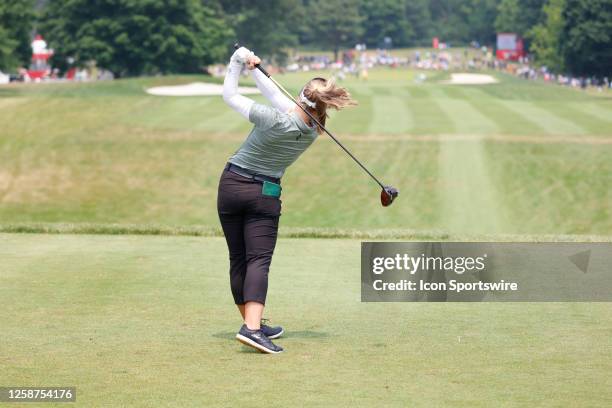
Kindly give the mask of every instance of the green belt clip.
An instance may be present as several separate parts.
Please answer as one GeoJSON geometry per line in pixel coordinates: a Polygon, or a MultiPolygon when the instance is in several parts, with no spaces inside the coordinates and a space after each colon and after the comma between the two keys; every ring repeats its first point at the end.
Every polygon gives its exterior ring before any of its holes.
{"type": "Polygon", "coordinates": [[[269,196],[278,198],[281,194],[282,187],[278,184],[267,181],[263,181],[262,192],[263,196],[269,196]]]}

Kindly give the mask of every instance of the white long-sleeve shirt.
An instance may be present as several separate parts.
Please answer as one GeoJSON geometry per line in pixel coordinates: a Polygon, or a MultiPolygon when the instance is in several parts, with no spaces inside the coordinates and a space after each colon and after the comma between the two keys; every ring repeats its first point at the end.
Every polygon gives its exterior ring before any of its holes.
{"type": "Polygon", "coordinates": [[[251,75],[255,82],[257,87],[264,96],[271,102],[272,106],[279,110],[281,112],[286,112],[294,106],[294,102],[284,95],[272,81],[258,69],[251,70],[251,75]]]}
{"type": "MultiPolygon", "coordinates": [[[[255,102],[251,99],[238,93],[238,84],[240,75],[247,58],[253,54],[247,49],[242,47],[235,51],[230,60],[225,77],[223,88],[223,99],[230,107],[249,120],[249,112],[252,106],[255,102]]],[[[292,106],[292,101],[284,95],[274,84],[270,79],[257,69],[252,69],[251,75],[260,91],[271,103],[273,107],[284,113],[288,111],[292,106]]]]}

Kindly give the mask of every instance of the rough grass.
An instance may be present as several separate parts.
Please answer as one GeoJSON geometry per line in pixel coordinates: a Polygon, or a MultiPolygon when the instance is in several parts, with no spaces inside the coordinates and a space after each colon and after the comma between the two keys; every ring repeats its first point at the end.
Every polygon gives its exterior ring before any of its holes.
{"type": "MultiPolygon", "coordinates": [[[[439,231],[419,231],[396,229],[366,229],[368,230],[306,227],[280,227],[279,236],[283,238],[364,239],[420,241],[470,241],[493,242],[608,242],[612,241],[612,236],[584,235],[534,234],[530,235],[504,234],[456,234],[439,231]]],[[[174,226],[138,224],[54,223],[5,223],[0,226],[0,233],[43,234],[146,235],[214,237],[223,237],[221,227],[207,226],[174,226]]]]}
{"type": "Polygon", "coordinates": [[[1,384],[27,386],[68,385],[77,387],[77,406],[191,407],[212,406],[448,406],[467,407],[510,406],[607,406],[612,397],[610,339],[612,332],[610,303],[524,303],[366,304],[360,302],[360,240],[280,239],[273,262],[266,315],[276,323],[284,325],[288,335],[278,341],[287,351],[281,356],[264,356],[253,352],[232,339],[241,322],[229,294],[224,239],[207,237],[0,234],[0,307],[2,356],[1,384]]]}

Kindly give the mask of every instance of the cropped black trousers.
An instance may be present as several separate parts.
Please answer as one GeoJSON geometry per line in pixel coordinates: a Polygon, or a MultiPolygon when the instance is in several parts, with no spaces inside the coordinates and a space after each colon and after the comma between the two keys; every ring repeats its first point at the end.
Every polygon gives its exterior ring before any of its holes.
{"type": "Polygon", "coordinates": [[[218,213],[229,251],[230,269],[230,281],[231,289],[234,300],[237,305],[242,305],[249,301],[253,301],[265,304],[268,285],[268,275],[274,249],[276,244],[279,221],[281,213],[281,199],[262,194],[262,182],[233,173],[226,169],[221,176],[218,189],[217,205],[218,213]]]}

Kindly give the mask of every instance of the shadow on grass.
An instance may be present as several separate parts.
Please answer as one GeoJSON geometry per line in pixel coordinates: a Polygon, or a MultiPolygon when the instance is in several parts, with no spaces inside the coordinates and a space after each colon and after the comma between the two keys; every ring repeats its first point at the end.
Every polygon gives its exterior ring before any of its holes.
{"type": "MultiPolygon", "coordinates": [[[[300,331],[286,331],[281,338],[286,339],[290,339],[294,338],[307,339],[324,338],[329,337],[329,334],[325,332],[314,331],[308,330],[304,330],[300,331]]],[[[235,339],[236,331],[224,331],[212,334],[212,337],[220,339],[235,339]]]]}
{"type": "Polygon", "coordinates": [[[302,330],[304,331],[291,331],[287,332],[282,336],[285,338],[301,338],[305,339],[314,338],[325,338],[330,336],[327,332],[322,332],[306,330],[302,330]]]}

